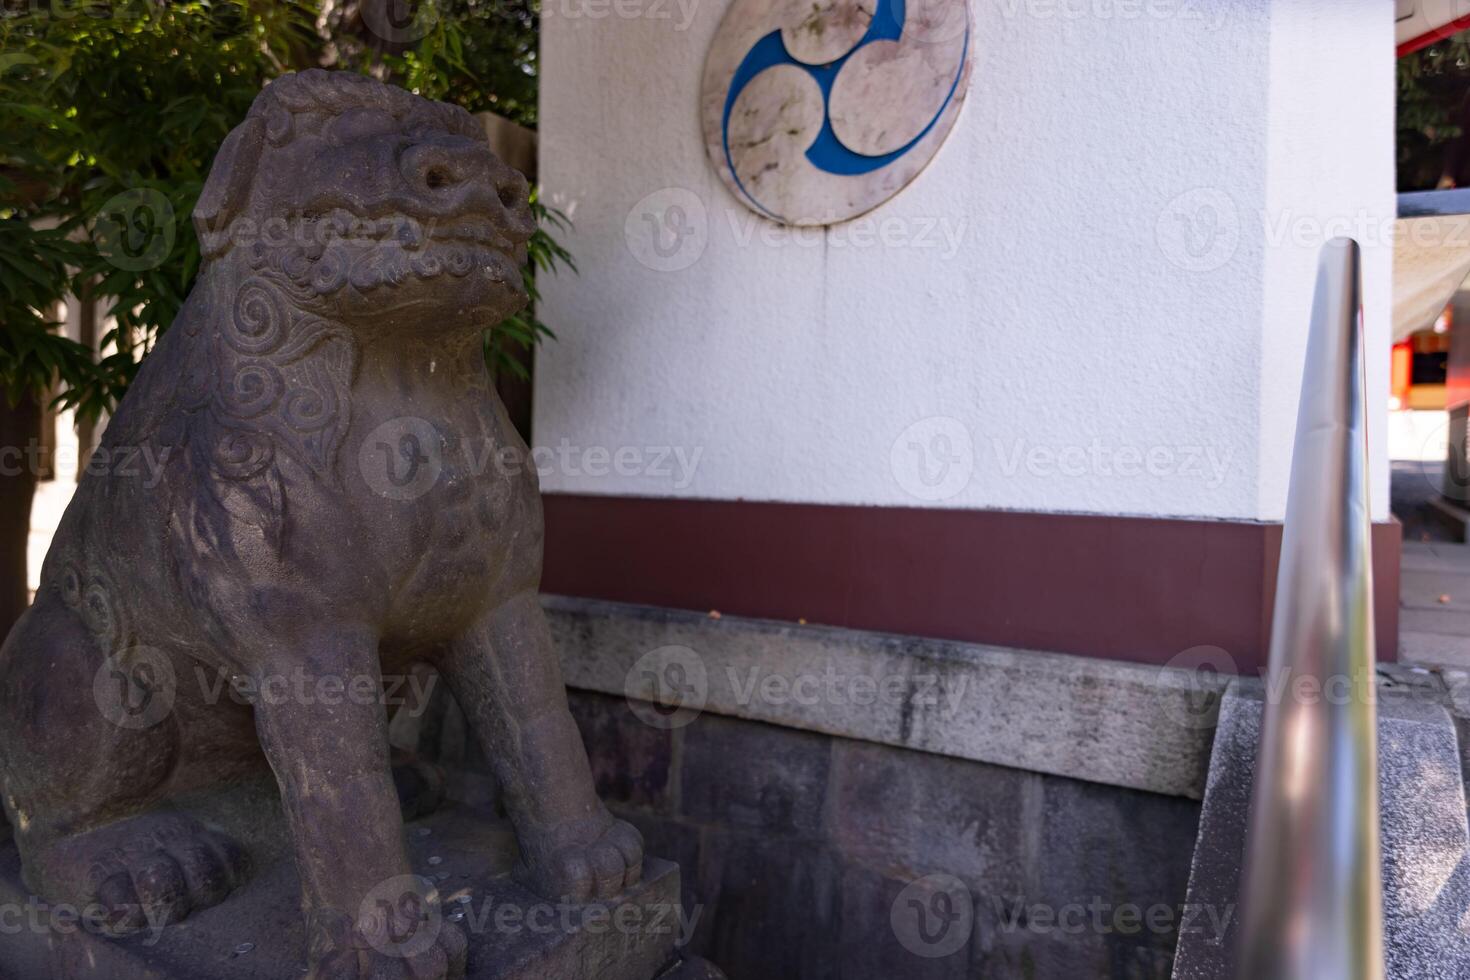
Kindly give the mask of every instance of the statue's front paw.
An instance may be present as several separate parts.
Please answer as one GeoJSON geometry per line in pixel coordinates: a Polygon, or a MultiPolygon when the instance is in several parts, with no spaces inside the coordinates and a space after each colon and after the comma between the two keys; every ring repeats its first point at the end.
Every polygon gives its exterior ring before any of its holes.
{"type": "Polygon", "coordinates": [[[465,976],[468,942],[459,926],[436,915],[424,917],[411,902],[397,905],[375,903],[378,911],[353,926],[344,917],[319,916],[309,954],[308,980],[457,980],[465,976]]]}
{"type": "Polygon", "coordinates": [[[69,838],[52,845],[39,859],[41,877],[62,894],[77,897],[81,907],[102,909],[104,932],[119,936],[162,927],[220,902],[249,876],[249,861],[243,850],[232,840],[181,814],[148,813],[69,838]]]}
{"type": "Polygon", "coordinates": [[[643,841],[638,829],[602,810],[596,818],[562,825],[555,829],[536,847],[525,848],[519,876],[528,887],[542,897],[575,902],[612,898],[639,882],[642,873],[643,841]]]}

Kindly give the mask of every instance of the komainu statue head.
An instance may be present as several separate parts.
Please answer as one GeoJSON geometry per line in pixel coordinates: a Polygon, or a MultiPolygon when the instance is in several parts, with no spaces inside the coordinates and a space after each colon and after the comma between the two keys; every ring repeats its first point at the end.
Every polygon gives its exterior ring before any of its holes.
{"type": "Polygon", "coordinates": [[[298,300],[324,316],[365,331],[391,329],[411,316],[417,323],[492,325],[526,303],[520,272],[526,242],[534,229],[525,179],[490,153],[481,124],[462,108],[424,99],[357,74],[313,70],[283,77],[268,85],[221,147],[193,215],[206,263],[237,255],[255,269],[277,269],[290,284],[298,300]]]}

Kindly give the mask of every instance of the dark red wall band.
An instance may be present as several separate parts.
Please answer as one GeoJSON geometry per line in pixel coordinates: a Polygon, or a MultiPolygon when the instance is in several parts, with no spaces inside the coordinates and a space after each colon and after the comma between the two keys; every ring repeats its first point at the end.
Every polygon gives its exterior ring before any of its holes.
{"type": "MultiPolygon", "coordinates": [[[[547,529],[544,592],[749,616],[928,636],[1161,664],[1194,647],[1210,644],[1227,650],[1242,672],[1255,672],[1265,661],[1282,527],[1270,524],[985,511],[813,505],[549,494],[544,497],[547,529]]],[[[1400,527],[1395,521],[1374,527],[1376,618],[1380,659],[1395,659],[1398,629],[1400,527]]]]}

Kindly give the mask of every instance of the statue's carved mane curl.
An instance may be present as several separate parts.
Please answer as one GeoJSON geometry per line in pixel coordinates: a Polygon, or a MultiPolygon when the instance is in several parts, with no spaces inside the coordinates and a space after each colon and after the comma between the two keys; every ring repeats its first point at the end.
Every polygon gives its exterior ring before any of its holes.
{"type": "Polygon", "coordinates": [[[294,462],[294,469],[324,487],[337,487],[336,452],[351,420],[350,391],[358,354],[350,332],[310,312],[279,276],[268,273],[245,278],[230,302],[219,303],[213,322],[182,323],[187,349],[175,405],[183,414],[189,478],[210,492],[195,498],[191,532],[219,553],[232,553],[229,530],[232,517],[259,528],[276,551],[282,549],[287,517],[285,463],[294,462]]]}
{"type": "Polygon", "coordinates": [[[375,108],[389,113],[406,128],[422,125],[475,139],[484,139],[484,130],[472,115],[460,107],[415,96],[395,87],[387,86],[367,76],[345,72],[331,72],[315,69],[280,77],[267,85],[253,103],[247,117],[262,119],[267,137],[274,146],[290,142],[300,126],[318,127],[323,119],[356,108],[375,108]]]}

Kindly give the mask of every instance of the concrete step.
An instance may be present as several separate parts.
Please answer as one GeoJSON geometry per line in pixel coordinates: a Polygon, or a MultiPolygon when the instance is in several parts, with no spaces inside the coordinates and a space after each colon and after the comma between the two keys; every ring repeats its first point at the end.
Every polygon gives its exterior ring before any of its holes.
{"type": "MultiPolygon", "coordinates": [[[[1448,980],[1470,976],[1470,842],[1459,744],[1451,714],[1424,688],[1398,686],[1380,691],[1379,722],[1380,801],[1386,967],[1389,980],[1448,980]]],[[[1223,928],[1181,931],[1173,972],[1174,980],[1234,980],[1239,920],[1238,899],[1249,805],[1263,708],[1260,683],[1236,681],[1227,689],[1221,703],[1185,907],[1212,913],[1195,917],[1200,923],[1223,922],[1223,928]]]]}

